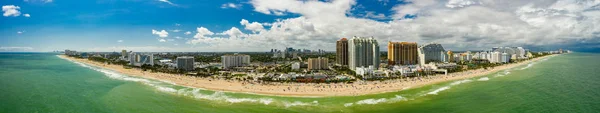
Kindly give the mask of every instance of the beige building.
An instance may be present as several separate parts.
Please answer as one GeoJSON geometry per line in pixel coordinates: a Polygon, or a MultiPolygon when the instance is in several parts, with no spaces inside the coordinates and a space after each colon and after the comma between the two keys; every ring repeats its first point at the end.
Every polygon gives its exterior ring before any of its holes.
{"type": "Polygon", "coordinates": [[[340,65],[348,65],[348,40],[345,38],[341,38],[343,39],[338,40],[336,44],[336,63],[340,65]]]}
{"type": "Polygon", "coordinates": [[[418,47],[416,42],[388,42],[388,65],[414,65],[418,63],[418,53],[417,51],[418,47]]]}
{"type": "Polygon", "coordinates": [[[308,61],[308,70],[321,70],[328,69],[328,59],[326,58],[321,57],[317,58],[309,58],[308,61]]]}

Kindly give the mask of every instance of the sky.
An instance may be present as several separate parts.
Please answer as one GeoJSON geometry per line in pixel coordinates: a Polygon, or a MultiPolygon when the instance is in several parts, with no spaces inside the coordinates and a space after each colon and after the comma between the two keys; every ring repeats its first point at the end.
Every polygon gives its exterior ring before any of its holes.
{"type": "Polygon", "coordinates": [[[303,49],[335,51],[335,42],[343,37],[350,38],[354,36],[376,38],[382,50],[386,50],[388,41],[401,41],[416,42],[420,45],[431,43],[440,43],[448,50],[460,51],[469,50],[486,50],[492,47],[511,46],[521,46],[535,51],[550,50],[561,48],[579,51],[600,51],[600,0],[1,0],[3,17],[0,17],[0,51],[30,51],[41,52],[68,49],[82,51],[112,52],[124,49],[133,51],[148,52],[261,52],[288,47],[303,49]]]}

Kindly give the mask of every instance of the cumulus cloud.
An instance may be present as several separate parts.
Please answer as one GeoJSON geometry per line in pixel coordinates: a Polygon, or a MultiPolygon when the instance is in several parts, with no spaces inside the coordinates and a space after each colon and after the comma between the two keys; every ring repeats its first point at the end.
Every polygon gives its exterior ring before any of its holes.
{"type": "Polygon", "coordinates": [[[256,22],[252,22],[251,24],[248,20],[242,19],[240,23],[240,24],[245,26],[245,29],[250,30],[254,32],[256,32],[263,31],[264,29],[264,28],[263,24],[256,22]]]}
{"type": "Polygon", "coordinates": [[[384,21],[377,21],[372,18],[360,18],[348,16],[349,11],[358,4],[353,0],[308,1],[286,0],[252,0],[248,2],[254,7],[254,11],[269,15],[283,15],[293,13],[301,16],[289,18],[278,19],[273,22],[251,22],[243,18],[239,23],[252,33],[245,33],[234,27],[228,30],[216,34],[203,27],[197,28],[197,34],[186,43],[195,45],[202,43],[202,47],[214,50],[263,51],[266,45],[270,48],[294,47],[299,48],[333,50],[335,46],[335,41],[343,37],[362,36],[372,36],[377,38],[384,51],[388,41],[408,41],[422,43],[437,42],[452,50],[471,50],[486,49],[496,46],[537,46],[558,45],[586,41],[596,41],[600,43],[600,15],[599,1],[544,0],[531,1],[513,0],[498,1],[494,0],[409,0],[407,4],[398,4],[391,9],[394,13],[389,16],[371,13],[372,17],[385,17],[393,19],[384,21]],[[405,15],[415,16],[409,18],[405,15]]]}
{"type": "Polygon", "coordinates": [[[152,29],[152,33],[153,35],[157,35],[162,38],[164,38],[168,37],[168,33],[169,34],[166,30],[163,30],[159,31],[152,29]]]}
{"type": "Polygon", "coordinates": [[[446,4],[445,6],[451,8],[456,8],[465,7],[471,5],[480,4],[482,3],[478,1],[466,0],[449,0],[446,4]]]}
{"type": "Polygon", "coordinates": [[[159,39],[159,42],[166,42],[168,40],[163,39],[159,39]]]}
{"type": "Polygon", "coordinates": [[[224,3],[226,4],[222,4],[221,7],[223,9],[233,8],[234,9],[240,9],[242,6],[242,4],[228,3],[224,3]]]}
{"type": "Polygon", "coordinates": [[[28,17],[30,17],[30,14],[23,14],[23,16],[28,17]]]}
{"type": "Polygon", "coordinates": [[[174,30],[170,30],[173,32],[180,32],[182,30],[176,29],[174,30]]]}
{"type": "Polygon", "coordinates": [[[7,17],[11,16],[16,17],[21,15],[20,8],[19,6],[11,5],[4,5],[3,7],[2,5],[3,16],[7,17]]]}
{"type": "Polygon", "coordinates": [[[183,34],[188,35],[189,35],[193,32],[190,31],[188,31],[183,34]]]}
{"type": "Polygon", "coordinates": [[[211,38],[207,36],[213,35],[216,33],[211,32],[211,31],[204,27],[199,27],[196,32],[198,32],[194,35],[193,39],[194,37],[194,39],[188,41],[187,43],[190,44],[195,44],[205,42],[208,40],[212,39],[211,38]]]}

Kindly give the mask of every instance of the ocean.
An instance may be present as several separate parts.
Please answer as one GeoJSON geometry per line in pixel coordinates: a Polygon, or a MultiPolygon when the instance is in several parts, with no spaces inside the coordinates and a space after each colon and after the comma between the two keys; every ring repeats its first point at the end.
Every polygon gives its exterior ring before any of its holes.
{"type": "Polygon", "coordinates": [[[0,53],[0,113],[58,112],[62,113],[69,112],[84,113],[95,112],[142,113],[161,112],[197,112],[210,113],[251,112],[281,112],[285,113],[298,112],[414,112],[441,113],[479,113],[498,112],[502,113],[545,112],[563,113],[568,112],[586,112],[595,113],[600,112],[600,54],[594,53],[572,53],[547,58],[521,66],[479,77],[442,83],[396,92],[358,96],[330,97],[285,97],[213,91],[201,89],[178,86],[171,83],[128,76],[114,71],[82,64],[63,59],[52,53],[0,53]]]}

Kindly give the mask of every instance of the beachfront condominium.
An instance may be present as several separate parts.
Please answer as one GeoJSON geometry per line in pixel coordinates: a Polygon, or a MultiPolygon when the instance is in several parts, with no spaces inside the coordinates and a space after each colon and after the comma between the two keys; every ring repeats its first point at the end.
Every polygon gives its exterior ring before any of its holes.
{"type": "Polygon", "coordinates": [[[442,45],[437,43],[431,43],[422,46],[418,48],[419,60],[420,65],[424,65],[430,62],[445,62],[445,51],[442,45]]]}
{"type": "Polygon", "coordinates": [[[221,56],[222,60],[221,58],[222,65],[224,69],[231,69],[229,68],[237,67],[246,66],[250,64],[250,55],[238,54],[237,53],[232,55],[227,55],[221,56]]]}
{"type": "Polygon", "coordinates": [[[336,63],[339,65],[348,65],[348,40],[346,38],[342,38],[336,42],[336,63]]]}
{"type": "Polygon", "coordinates": [[[152,54],[141,54],[133,52],[132,52],[130,53],[129,54],[129,59],[130,65],[135,66],[141,66],[145,64],[154,66],[154,55],[152,54]]]}
{"type": "Polygon", "coordinates": [[[126,58],[127,55],[127,51],[126,50],[122,50],[121,53],[121,57],[122,59],[126,58]]]}
{"type": "Polygon", "coordinates": [[[446,58],[445,58],[447,62],[454,62],[454,55],[452,51],[447,51],[446,58]]]}
{"type": "Polygon", "coordinates": [[[390,42],[392,41],[388,42],[388,65],[413,65],[417,64],[418,59],[418,55],[417,48],[418,50],[417,43],[415,42],[390,42]]]}
{"type": "Polygon", "coordinates": [[[309,58],[308,61],[308,70],[323,70],[328,69],[328,59],[323,57],[318,57],[320,58],[309,58]]]}
{"type": "Polygon", "coordinates": [[[379,54],[379,45],[376,39],[372,37],[367,38],[365,37],[360,37],[354,36],[353,38],[348,41],[348,66],[351,70],[355,70],[358,67],[366,67],[373,66],[375,70],[379,68],[380,59],[379,54]]]}
{"type": "Polygon", "coordinates": [[[176,58],[177,64],[177,68],[182,70],[189,71],[194,70],[194,57],[188,56],[181,56],[176,58]]]}

